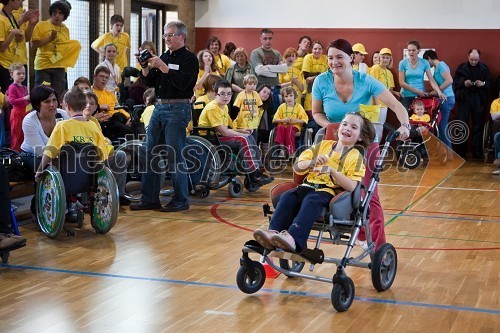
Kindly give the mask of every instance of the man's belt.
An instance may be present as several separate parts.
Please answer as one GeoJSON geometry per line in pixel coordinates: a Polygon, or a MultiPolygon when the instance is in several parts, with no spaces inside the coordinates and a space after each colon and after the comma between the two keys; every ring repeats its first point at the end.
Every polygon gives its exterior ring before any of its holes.
{"type": "Polygon", "coordinates": [[[188,104],[190,103],[190,99],[157,99],[157,103],[162,104],[188,104]]]}

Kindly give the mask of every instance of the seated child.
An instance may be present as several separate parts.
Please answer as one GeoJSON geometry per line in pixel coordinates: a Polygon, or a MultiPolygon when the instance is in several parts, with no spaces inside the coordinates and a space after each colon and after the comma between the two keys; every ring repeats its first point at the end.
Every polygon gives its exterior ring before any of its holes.
{"type": "MultiPolygon", "coordinates": [[[[490,109],[490,113],[493,124],[494,146],[495,150],[494,163],[495,166],[500,167],[500,98],[496,98],[492,103],[490,109]]],[[[493,173],[497,174],[496,172],[493,173]]]]}
{"type": "Polygon", "coordinates": [[[123,196],[125,194],[126,168],[126,164],[122,159],[124,153],[114,154],[108,158],[108,149],[106,140],[101,131],[96,124],[85,117],[83,113],[87,106],[87,99],[85,93],[75,86],[64,95],[63,103],[71,119],[61,121],[57,123],[49,139],[44,151],[41,162],[35,175],[35,181],[40,181],[41,175],[46,166],[50,164],[52,160],[58,156],[62,146],[70,142],[87,143],[91,143],[96,146],[99,153],[100,161],[105,161],[111,169],[118,185],[120,198],[120,202],[126,203],[123,196]]]}
{"type": "Polygon", "coordinates": [[[321,215],[323,208],[328,206],[332,198],[341,190],[353,191],[365,175],[365,167],[363,161],[363,155],[356,149],[352,149],[356,144],[366,148],[372,143],[375,137],[375,132],[372,123],[359,113],[348,113],[341,122],[338,131],[338,141],[325,140],[303,152],[294,166],[294,172],[300,175],[308,174],[303,184],[282,194],[270,222],[269,230],[260,227],[254,231],[254,237],[265,249],[272,250],[277,247],[287,251],[300,252],[307,248],[307,239],[314,223],[321,215]]]}
{"type": "Polygon", "coordinates": [[[229,115],[227,104],[230,102],[232,94],[231,85],[227,80],[221,80],[215,85],[216,98],[205,107],[202,112],[199,119],[198,124],[201,127],[215,128],[220,134],[219,140],[224,144],[228,146],[234,151],[244,154],[243,163],[245,168],[245,172],[251,172],[249,174],[252,187],[257,188],[273,181],[275,179],[260,172],[260,168],[262,164],[260,157],[260,152],[253,137],[251,136],[252,130],[248,129],[239,129],[235,130],[228,128],[232,125],[232,121],[229,115]]]}
{"type": "Polygon", "coordinates": [[[423,102],[419,100],[418,100],[413,103],[413,109],[414,113],[410,117],[410,121],[416,122],[418,124],[413,125],[412,128],[410,135],[417,134],[422,134],[423,132],[426,128],[420,123],[428,123],[430,122],[430,118],[429,114],[425,113],[425,107],[423,102]]]}
{"type": "Polygon", "coordinates": [[[236,118],[233,123],[233,128],[238,129],[251,129],[255,141],[258,141],[257,133],[258,134],[257,128],[258,129],[263,111],[260,107],[261,107],[263,103],[258,92],[256,92],[256,87],[258,82],[257,77],[253,74],[249,74],[244,77],[243,82],[245,89],[238,94],[233,104],[233,112],[237,114],[236,118]]]}
{"type": "Polygon", "coordinates": [[[156,98],[155,93],[155,89],[153,88],[149,88],[147,89],[146,89],[143,95],[143,100],[146,107],[143,112],[141,116],[140,120],[144,125],[145,130],[147,131],[151,117],[152,117],[155,107],[155,100],[156,98]]]}
{"type": "Polygon", "coordinates": [[[280,145],[286,146],[289,154],[292,155],[296,149],[295,139],[299,136],[302,126],[308,122],[308,117],[302,105],[296,103],[297,92],[290,86],[281,89],[281,93],[282,97],[285,102],[279,106],[277,111],[274,116],[273,123],[278,125],[275,129],[276,133],[274,141],[280,145]]]}
{"type": "Polygon", "coordinates": [[[198,126],[198,121],[199,117],[205,106],[215,99],[216,95],[214,89],[217,82],[224,79],[220,76],[215,74],[209,74],[202,84],[205,94],[197,98],[193,105],[193,114],[192,119],[189,123],[187,127],[187,134],[189,134],[194,126],[198,126]]]}

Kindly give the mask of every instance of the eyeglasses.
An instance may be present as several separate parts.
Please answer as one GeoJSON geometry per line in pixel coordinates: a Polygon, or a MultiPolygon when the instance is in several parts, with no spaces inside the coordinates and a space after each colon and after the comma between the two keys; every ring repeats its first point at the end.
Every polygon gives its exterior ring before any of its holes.
{"type": "Polygon", "coordinates": [[[175,36],[179,36],[182,34],[178,33],[166,33],[162,35],[163,40],[164,39],[167,39],[169,37],[171,38],[175,36]]]}
{"type": "Polygon", "coordinates": [[[218,96],[223,97],[230,97],[234,94],[231,92],[227,93],[217,93],[218,96]]]}

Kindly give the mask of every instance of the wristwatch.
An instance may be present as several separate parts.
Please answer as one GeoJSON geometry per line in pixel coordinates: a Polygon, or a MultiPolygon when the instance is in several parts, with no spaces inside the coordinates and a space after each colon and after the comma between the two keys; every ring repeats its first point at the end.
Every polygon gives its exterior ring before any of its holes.
{"type": "Polygon", "coordinates": [[[411,125],[408,123],[403,123],[400,125],[406,127],[410,132],[411,129],[411,125]]]}

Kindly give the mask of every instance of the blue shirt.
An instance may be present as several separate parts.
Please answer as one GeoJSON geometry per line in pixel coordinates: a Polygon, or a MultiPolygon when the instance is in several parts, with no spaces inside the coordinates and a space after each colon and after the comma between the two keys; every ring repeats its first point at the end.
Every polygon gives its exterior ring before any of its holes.
{"type": "MultiPolygon", "coordinates": [[[[424,82],[424,75],[427,70],[431,70],[428,61],[418,58],[418,63],[416,68],[412,68],[409,59],[405,59],[400,61],[399,66],[399,72],[404,72],[405,76],[405,82],[410,86],[421,91],[425,91],[424,82]]],[[[418,95],[414,92],[403,89],[401,90],[403,97],[414,97],[418,95]]]]}
{"type": "Polygon", "coordinates": [[[314,81],[312,92],[313,99],[322,101],[323,105],[323,109],[329,122],[340,122],[347,113],[359,111],[359,105],[364,104],[368,105],[372,104],[372,98],[377,96],[386,90],[385,86],[380,82],[369,75],[353,70],[354,85],[352,97],[345,104],[339,97],[334,86],[334,77],[332,72],[329,70],[318,75],[314,81]]]}
{"type": "MultiPolygon", "coordinates": [[[[446,72],[450,73],[450,69],[449,68],[445,63],[441,61],[436,67],[433,76],[439,87],[445,80],[445,79],[442,75],[442,73],[446,72]]],[[[443,90],[441,91],[448,97],[454,97],[454,93],[452,88],[452,84],[451,84],[443,90]]]]}

